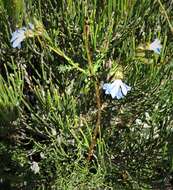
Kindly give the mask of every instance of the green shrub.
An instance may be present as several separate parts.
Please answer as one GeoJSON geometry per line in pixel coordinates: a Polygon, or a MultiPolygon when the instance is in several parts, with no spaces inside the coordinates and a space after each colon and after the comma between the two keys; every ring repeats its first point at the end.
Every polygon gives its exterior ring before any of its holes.
{"type": "Polygon", "coordinates": [[[172,87],[172,60],[173,50],[171,17],[173,13],[172,1],[148,0],[134,0],[82,1],[68,0],[62,1],[50,0],[24,1],[0,0],[0,61],[1,65],[0,70],[0,158],[2,159],[0,175],[0,187],[8,189],[120,189],[163,189],[172,184],[172,110],[173,104],[172,87]],[[123,99],[117,99],[105,94],[103,85],[120,79],[132,88],[123,99]],[[20,48],[13,48],[10,40],[14,31],[26,26],[24,33],[25,35],[20,48]],[[161,40],[162,47],[160,55],[149,49],[149,45],[157,38],[161,40]],[[38,166],[39,171],[32,169],[38,166]]]}

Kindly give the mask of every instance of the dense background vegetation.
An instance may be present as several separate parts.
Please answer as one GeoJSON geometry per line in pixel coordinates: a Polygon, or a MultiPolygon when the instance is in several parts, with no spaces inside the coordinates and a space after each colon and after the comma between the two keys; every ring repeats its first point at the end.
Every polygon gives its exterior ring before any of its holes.
{"type": "Polygon", "coordinates": [[[173,182],[172,176],[173,168],[173,82],[173,35],[172,31],[173,15],[173,0],[167,0],[149,0],[37,0],[33,1],[13,0],[0,0],[0,147],[0,189],[58,189],[62,190],[105,189],[139,190],[152,189],[171,189],[173,182]],[[118,100],[104,94],[102,84],[123,75],[124,82],[133,88],[125,98],[118,100]],[[12,48],[10,41],[12,32],[21,27],[26,26],[29,22],[41,28],[40,34],[24,40],[21,49],[12,48]],[[160,56],[145,49],[147,43],[151,43],[155,38],[159,38],[163,46],[160,56]],[[92,147],[93,153],[89,159],[88,154],[93,142],[94,128],[100,127],[96,136],[96,145],[92,147]],[[40,170],[35,174],[31,167],[36,161],[40,170]],[[96,95],[99,90],[99,101],[96,95]],[[97,107],[100,100],[101,108],[97,107]]]}

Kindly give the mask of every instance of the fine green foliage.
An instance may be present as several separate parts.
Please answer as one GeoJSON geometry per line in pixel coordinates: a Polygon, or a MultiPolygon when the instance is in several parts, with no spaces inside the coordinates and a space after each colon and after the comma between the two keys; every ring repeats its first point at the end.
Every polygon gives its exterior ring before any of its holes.
{"type": "Polygon", "coordinates": [[[172,26],[173,6],[172,0],[139,0],[115,0],[40,0],[30,1],[0,0],[0,85],[0,161],[0,189],[33,189],[44,190],[48,189],[71,190],[92,189],[139,190],[172,188],[173,183],[172,179],[173,169],[173,94],[173,58],[173,30],[172,26]],[[121,79],[132,88],[124,98],[118,100],[103,92],[103,84],[112,82],[117,79],[121,79]],[[27,26],[21,48],[13,48],[11,42],[12,32],[24,26],[27,26]],[[148,48],[150,43],[156,38],[160,39],[162,46],[160,55],[148,48]],[[39,171],[34,170],[35,166],[39,166],[39,171]],[[35,28],[28,27],[31,22],[35,28]]]}

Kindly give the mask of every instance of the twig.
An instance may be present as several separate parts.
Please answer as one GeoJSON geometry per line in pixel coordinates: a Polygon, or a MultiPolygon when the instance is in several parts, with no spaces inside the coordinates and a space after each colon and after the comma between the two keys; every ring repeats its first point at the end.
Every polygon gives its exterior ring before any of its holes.
{"type": "Polygon", "coordinates": [[[96,145],[97,137],[100,133],[101,114],[101,107],[100,90],[100,86],[98,80],[95,75],[93,67],[93,65],[90,53],[89,44],[89,24],[87,20],[86,19],[84,26],[84,35],[85,47],[87,55],[88,62],[89,66],[90,73],[91,75],[94,79],[95,89],[96,97],[97,111],[98,109],[97,115],[96,128],[95,126],[94,132],[91,143],[89,148],[87,160],[91,161],[90,160],[92,159],[95,145],[96,145]]]}

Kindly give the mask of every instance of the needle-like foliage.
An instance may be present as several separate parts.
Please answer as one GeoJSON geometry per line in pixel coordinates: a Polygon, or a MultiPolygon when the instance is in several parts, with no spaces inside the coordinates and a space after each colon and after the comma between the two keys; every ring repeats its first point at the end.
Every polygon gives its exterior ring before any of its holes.
{"type": "Polygon", "coordinates": [[[0,125],[0,174],[0,189],[24,189],[66,189],[70,190],[91,189],[120,189],[125,190],[168,189],[172,187],[173,157],[173,72],[173,29],[172,25],[173,5],[172,0],[139,0],[42,0],[28,1],[0,0],[0,125]],[[20,33],[22,27],[26,27],[21,38],[20,33]],[[14,41],[20,48],[14,48],[14,41]]]}

